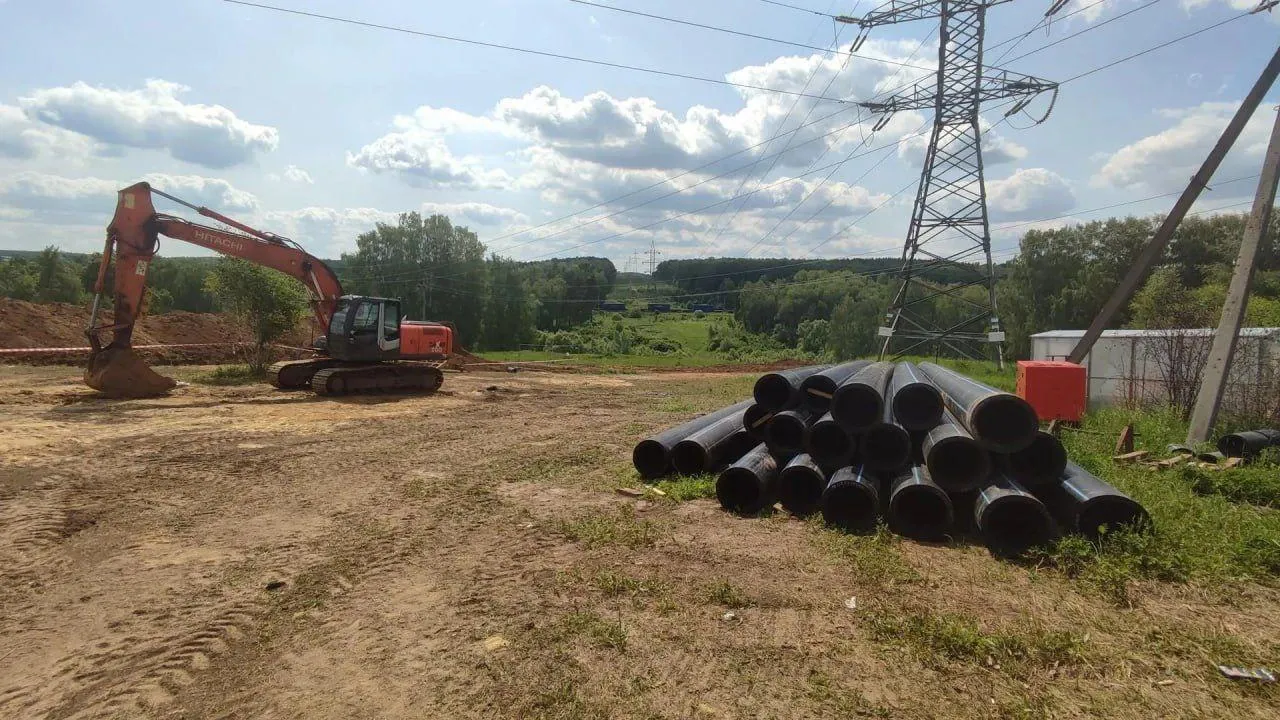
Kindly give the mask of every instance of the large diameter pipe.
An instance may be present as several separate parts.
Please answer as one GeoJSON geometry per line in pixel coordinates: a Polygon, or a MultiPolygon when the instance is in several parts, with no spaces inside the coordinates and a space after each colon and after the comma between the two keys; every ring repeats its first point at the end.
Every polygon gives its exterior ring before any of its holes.
{"type": "Polygon", "coordinates": [[[922,454],[932,480],[949,492],[956,493],[976,490],[991,473],[992,465],[989,452],[979,445],[948,410],[943,416],[942,423],[926,433],[922,442],[922,454]]]}
{"type": "Polygon", "coordinates": [[[775,411],[794,407],[801,402],[800,384],[812,375],[829,369],[831,365],[819,365],[768,373],[760,377],[754,385],[753,395],[757,403],[775,411]]]}
{"type": "Polygon", "coordinates": [[[717,499],[725,510],[744,515],[754,515],[773,503],[778,474],[777,462],[764,444],[760,444],[720,473],[716,485],[717,499]]]}
{"type": "Polygon", "coordinates": [[[868,475],[863,467],[846,466],[834,472],[822,494],[821,509],[824,521],[829,525],[852,532],[869,532],[875,530],[880,501],[879,482],[872,476],[868,475]]]}
{"type": "Polygon", "coordinates": [[[1092,540],[1096,540],[1108,530],[1123,526],[1140,529],[1151,526],[1149,515],[1140,504],[1080,466],[1069,462],[1059,482],[1037,491],[1066,529],[1079,533],[1092,540]]]}
{"type": "Polygon", "coordinates": [[[1044,503],[1006,475],[998,472],[992,475],[987,486],[982,489],[976,499],[974,510],[975,524],[984,543],[994,555],[1005,557],[1017,556],[1033,547],[1047,544],[1054,539],[1055,531],[1053,521],[1044,503]]]}
{"type": "Polygon", "coordinates": [[[688,475],[714,470],[741,457],[758,443],[743,427],[745,408],[690,435],[676,444],[670,454],[671,464],[678,473],[688,475]]]}
{"type": "Polygon", "coordinates": [[[810,376],[803,381],[800,386],[802,401],[810,410],[819,415],[829,411],[832,399],[839,386],[862,369],[872,363],[867,360],[858,360],[834,366],[810,376]]]}
{"type": "Polygon", "coordinates": [[[936,540],[945,536],[951,531],[955,517],[952,502],[946,491],[933,482],[926,467],[914,466],[909,471],[895,479],[890,487],[887,516],[890,529],[899,534],[919,540],[936,540]]]}
{"type": "Polygon", "coordinates": [[[743,420],[743,428],[754,438],[761,443],[765,440],[767,424],[777,412],[757,403],[753,403],[744,411],[743,420]]]}
{"type": "Polygon", "coordinates": [[[736,404],[704,415],[640,441],[633,449],[632,458],[634,466],[641,476],[647,479],[657,478],[665,474],[671,469],[670,454],[676,444],[690,435],[724,418],[746,409],[753,404],[749,399],[736,404]]]}
{"type": "Polygon", "coordinates": [[[1039,425],[1039,419],[1031,405],[1021,398],[976,381],[933,363],[920,363],[920,368],[942,392],[946,406],[963,423],[974,439],[992,452],[1011,453],[1023,449],[1032,442],[1039,425]]]}
{"type": "Polygon", "coordinates": [[[1224,456],[1251,459],[1262,453],[1267,448],[1273,446],[1280,446],[1280,430],[1262,429],[1253,431],[1245,431],[1223,435],[1218,442],[1218,449],[1224,456]]]}
{"type": "Polygon", "coordinates": [[[827,474],[818,463],[813,460],[809,454],[800,454],[791,459],[780,473],[779,478],[777,495],[784,508],[797,516],[805,517],[814,513],[820,508],[823,492],[827,484],[827,474]]]}
{"type": "Polygon", "coordinates": [[[891,404],[896,421],[909,431],[926,431],[940,424],[944,408],[941,393],[915,364],[908,362],[901,362],[894,367],[890,389],[891,404]]]}
{"type": "Polygon", "coordinates": [[[788,456],[804,452],[804,442],[808,427],[812,419],[812,414],[806,409],[797,409],[778,412],[769,421],[765,429],[765,440],[770,450],[780,455],[788,456]]]}
{"type": "Polygon", "coordinates": [[[1016,480],[1024,486],[1031,489],[1055,483],[1065,472],[1068,460],[1066,451],[1060,440],[1049,433],[1038,429],[1031,444],[1021,450],[1005,455],[999,456],[1002,460],[1002,467],[1016,480]]]}
{"type": "Polygon", "coordinates": [[[868,470],[878,473],[892,473],[906,468],[910,463],[912,451],[911,439],[908,431],[895,421],[891,404],[885,403],[881,420],[870,427],[861,436],[860,449],[862,462],[868,470]]]}
{"type": "Polygon", "coordinates": [[[836,389],[832,399],[830,411],[835,419],[851,433],[862,432],[877,422],[883,415],[885,394],[893,371],[893,362],[876,362],[868,365],[850,377],[836,389]]]}
{"type": "Polygon", "coordinates": [[[834,418],[829,411],[809,426],[804,439],[804,448],[814,460],[828,467],[840,467],[851,463],[857,447],[855,440],[834,418]]]}

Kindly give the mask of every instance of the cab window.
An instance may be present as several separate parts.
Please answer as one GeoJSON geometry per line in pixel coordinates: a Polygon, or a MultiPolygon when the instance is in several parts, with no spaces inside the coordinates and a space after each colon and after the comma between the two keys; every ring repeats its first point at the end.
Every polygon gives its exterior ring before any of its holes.
{"type": "Polygon", "coordinates": [[[357,333],[363,334],[377,331],[378,323],[378,303],[366,302],[361,303],[356,310],[353,321],[352,330],[357,333]]]}
{"type": "Polygon", "coordinates": [[[399,307],[397,303],[385,303],[383,315],[383,337],[387,339],[394,339],[398,337],[399,333],[399,307]]]}
{"type": "Polygon", "coordinates": [[[341,335],[346,329],[347,314],[350,306],[349,301],[345,300],[340,300],[331,318],[329,332],[341,335]]]}

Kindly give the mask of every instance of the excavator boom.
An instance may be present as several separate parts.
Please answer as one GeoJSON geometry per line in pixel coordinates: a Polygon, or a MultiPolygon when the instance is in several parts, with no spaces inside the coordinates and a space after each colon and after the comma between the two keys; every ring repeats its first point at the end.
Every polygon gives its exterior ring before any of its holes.
{"type": "Polygon", "coordinates": [[[289,239],[254,229],[207,208],[199,207],[153,189],[145,181],[119,191],[115,214],[109,226],[95,287],[95,295],[87,334],[93,351],[85,378],[87,384],[111,397],[144,397],[162,393],[174,386],[174,382],[155,373],[132,351],[132,333],[142,314],[149,266],[158,249],[160,234],[283,272],[299,280],[309,291],[312,312],[321,329],[327,329],[342,293],[341,284],[331,268],[289,239]],[[240,230],[234,232],[155,212],[152,195],[159,195],[189,207],[199,214],[240,230]],[[108,269],[114,259],[115,267],[113,286],[113,322],[99,325],[99,315],[108,269]],[[110,342],[103,344],[103,333],[111,332],[110,342]]]}

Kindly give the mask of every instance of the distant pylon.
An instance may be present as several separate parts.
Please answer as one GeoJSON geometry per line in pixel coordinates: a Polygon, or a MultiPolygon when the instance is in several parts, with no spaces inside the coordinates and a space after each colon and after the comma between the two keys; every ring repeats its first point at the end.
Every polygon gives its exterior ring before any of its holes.
{"type": "MultiPolygon", "coordinates": [[[[862,18],[839,17],[839,21],[858,25],[862,29],[851,50],[857,50],[873,27],[926,18],[939,18],[938,70],[931,86],[918,84],[881,102],[861,103],[864,107],[883,114],[876,126],[881,128],[895,111],[932,110],[935,117],[902,257],[900,281],[878,333],[882,340],[880,357],[947,348],[962,356],[981,357],[986,346],[994,349],[997,361],[1002,363],[1003,334],[997,310],[979,124],[979,109],[982,101],[1017,98],[1005,115],[1018,113],[1043,92],[1057,93],[1057,83],[999,69],[984,74],[983,47],[986,8],[1011,0],[924,0],[917,2],[891,0],[862,18]],[[961,311],[950,317],[940,317],[931,301],[940,297],[954,298],[961,311]],[[982,297],[970,297],[964,292],[971,287],[983,287],[982,297]],[[948,270],[946,279],[939,279],[935,269],[948,270]]],[[[1057,11],[1065,3],[1055,2],[1045,17],[1057,11]]]]}

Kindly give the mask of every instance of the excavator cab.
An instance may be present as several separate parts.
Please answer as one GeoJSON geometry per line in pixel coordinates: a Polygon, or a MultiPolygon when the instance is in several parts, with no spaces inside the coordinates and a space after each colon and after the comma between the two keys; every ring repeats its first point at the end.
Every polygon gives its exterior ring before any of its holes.
{"type": "Polygon", "coordinates": [[[342,296],[331,319],[326,339],[328,355],[333,359],[349,362],[374,362],[398,359],[401,354],[400,301],[395,299],[355,296],[342,296]]]}

